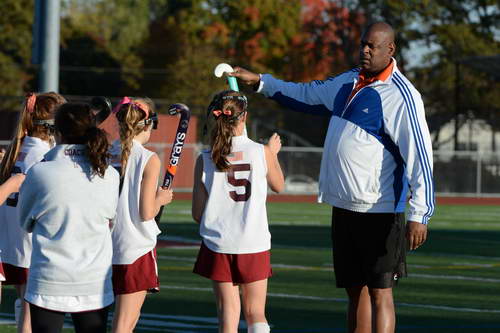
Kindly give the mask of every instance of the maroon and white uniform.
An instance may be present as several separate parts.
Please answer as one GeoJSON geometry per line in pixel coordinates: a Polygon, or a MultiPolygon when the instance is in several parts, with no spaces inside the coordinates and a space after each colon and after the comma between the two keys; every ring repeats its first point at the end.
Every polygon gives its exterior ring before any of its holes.
{"type": "Polygon", "coordinates": [[[229,170],[222,172],[217,170],[211,158],[211,152],[203,152],[203,170],[202,181],[209,195],[200,226],[200,234],[206,247],[214,252],[232,254],[248,254],[266,251],[271,248],[271,236],[269,231],[266,208],[267,188],[267,169],[264,146],[251,140],[246,135],[232,137],[232,153],[228,158],[231,164],[229,170]]]}
{"type": "MultiPolygon", "coordinates": [[[[144,170],[148,161],[155,153],[144,148],[142,144],[134,140],[132,146],[128,160],[118,203],[117,214],[114,223],[114,228],[112,233],[113,243],[113,263],[118,265],[131,264],[139,258],[150,252],[155,248],[157,241],[157,235],[161,232],[154,219],[144,221],[140,215],[140,198],[141,186],[144,170]]],[[[111,148],[112,164],[115,168],[120,168],[121,145],[119,141],[115,141],[111,148]]]]}

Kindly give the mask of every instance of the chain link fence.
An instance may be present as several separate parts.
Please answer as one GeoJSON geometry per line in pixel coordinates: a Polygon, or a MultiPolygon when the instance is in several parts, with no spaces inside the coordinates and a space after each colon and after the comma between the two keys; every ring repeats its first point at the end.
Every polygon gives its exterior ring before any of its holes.
{"type": "MultiPolygon", "coordinates": [[[[452,152],[434,151],[434,179],[436,195],[441,196],[476,197],[500,197],[500,152],[466,152],[462,151],[452,152]]],[[[323,149],[318,147],[282,147],[279,155],[279,159],[285,174],[285,193],[294,194],[318,194],[318,181],[323,149]]],[[[190,145],[188,149],[183,152],[183,159],[189,159],[195,161],[203,146],[199,145],[190,145]],[[195,154],[190,158],[186,157],[190,154],[195,154]]],[[[186,169],[191,175],[195,165],[189,165],[181,161],[182,169],[186,169]]],[[[189,187],[181,190],[191,190],[189,187]]],[[[159,150],[168,151],[170,148],[159,150]]],[[[159,146],[164,144],[153,144],[159,146]]],[[[164,145],[170,147],[172,145],[164,145]]]]}
{"type": "MultiPolygon", "coordinates": [[[[434,179],[436,195],[441,196],[492,197],[500,197],[500,152],[434,151],[434,179]]],[[[323,149],[316,147],[282,147],[279,157],[285,176],[285,193],[292,194],[318,194],[318,179],[323,149]]],[[[174,185],[177,191],[192,191],[192,177],[196,158],[205,147],[200,144],[185,144],[180,164],[174,185]]],[[[162,162],[162,174],[169,157],[172,144],[160,143],[148,143],[146,147],[157,152],[162,162]]],[[[7,141],[0,141],[0,146],[4,147],[10,143],[7,141]]]]}

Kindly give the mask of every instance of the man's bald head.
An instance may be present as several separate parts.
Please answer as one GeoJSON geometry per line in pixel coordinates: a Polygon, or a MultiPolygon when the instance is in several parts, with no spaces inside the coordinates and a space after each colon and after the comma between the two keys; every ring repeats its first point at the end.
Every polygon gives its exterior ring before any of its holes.
{"type": "Polygon", "coordinates": [[[395,39],[395,34],[393,29],[392,26],[384,22],[376,22],[367,26],[363,34],[364,35],[368,33],[378,33],[384,35],[384,37],[385,41],[394,43],[395,39]]]}
{"type": "Polygon", "coordinates": [[[362,36],[360,47],[360,66],[368,75],[375,75],[381,71],[390,64],[391,59],[395,52],[396,47],[394,42],[395,36],[393,28],[388,24],[384,22],[376,22],[367,26],[362,36]]]}

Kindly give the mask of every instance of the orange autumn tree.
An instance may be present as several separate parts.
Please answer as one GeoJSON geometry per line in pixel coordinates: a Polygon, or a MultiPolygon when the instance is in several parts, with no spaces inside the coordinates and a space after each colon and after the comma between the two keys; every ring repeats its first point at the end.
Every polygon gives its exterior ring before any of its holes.
{"type": "Polygon", "coordinates": [[[358,58],[358,47],[362,28],[365,23],[365,15],[360,11],[351,10],[342,6],[342,1],[316,0],[302,0],[301,25],[301,32],[292,38],[291,59],[287,72],[288,76],[293,80],[308,81],[316,79],[322,79],[341,72],[356,65],[358,58]]]}

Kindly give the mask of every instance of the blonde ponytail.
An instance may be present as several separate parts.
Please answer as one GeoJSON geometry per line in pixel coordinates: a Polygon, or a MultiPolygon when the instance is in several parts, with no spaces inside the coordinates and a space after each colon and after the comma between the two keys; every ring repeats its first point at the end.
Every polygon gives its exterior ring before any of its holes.
{"type": "Polygon", "coordinates": [[[154,103],[148,98],[143,98],[139,99],[130,99],[131,103],[121,105],[116,115],[119,125],[119,131],[121,146],[121,177],[125,175],[126,168],[132,147],[132,142],[134,137],[142,132],[145,126],[144,122],[140,123],[142,119],[143,121],[147,116],[146,112],[150,113],[154,112],[154,103]],[[147,111],[142,108],[136,106],[144,104],[148,109],[147,111]]]}

